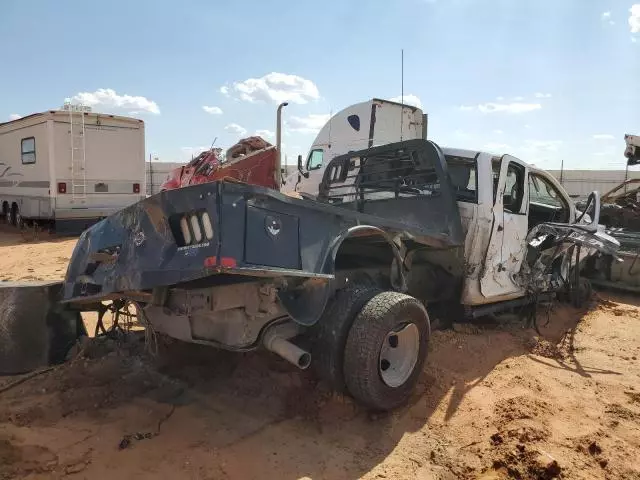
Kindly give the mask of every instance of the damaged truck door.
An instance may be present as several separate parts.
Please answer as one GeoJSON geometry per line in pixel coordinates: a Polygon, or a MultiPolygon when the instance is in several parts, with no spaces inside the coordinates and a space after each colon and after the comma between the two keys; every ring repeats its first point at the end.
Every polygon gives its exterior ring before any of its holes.
{"type": "Polygon", "coordinates": [[[482,153],[478,155],[478,188],[491,203],[492,209],[479,209],[487,218],[478,215],[476,228],[467,230],[467,235],[476,235],[483,223],[490,225],[490,234],[485,242],[467,242],[474,251],[466,251],[467,262],[472,258],[482,258],[479,280],[479,298],[477,281],[471,278],[465,279],[465,299],[469,305],[498,302],[517,298],[534,293],[547,292],[569,287],[577,281],[583,260],[597,253],[614,254],[618,247],[617,242],[598,225],[599,215],[599,204],[597,194],[592,194],[590,203],[592,218],[582,213],[577,219],[574,205],[567,193],[551,174],[537,169],[510,155],[497,157],[482,153]],[[478,249],[482,249],[485,255],[479,255],[478,249]]]}
{"type": "Polygon", "coordinates": [[[525,254],[524,243],[528,228],[527,215],[528,199],[527,190],[528,186],[525,181],[526,165],[518,159],[509,155],[504,155],[501,159],[495,158],[491,161],[492,169],[493,197],[494,201],[492,230],[484,263],[484,268],[480,281],[481,293],[488,298],[522,293],[522,288],[514,281],[514,277],[519,271],[525,254]]]}

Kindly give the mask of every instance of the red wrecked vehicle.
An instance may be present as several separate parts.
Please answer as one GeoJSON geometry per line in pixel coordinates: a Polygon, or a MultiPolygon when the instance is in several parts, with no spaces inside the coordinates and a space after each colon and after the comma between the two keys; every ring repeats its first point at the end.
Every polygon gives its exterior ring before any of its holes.
{"type": "Polygon", "coordinates": [[[246,183],[275,189],[279,188],[275,174],[278,162],[277,147],[258,136],[254,136],[243,139],[227,150],[226,155],[222,157],[222,148],[213,148],[200,154],[187,164],[170,172],[166,180],[161,187],[161,191],[225,179],[232,179],[246,183]]]}

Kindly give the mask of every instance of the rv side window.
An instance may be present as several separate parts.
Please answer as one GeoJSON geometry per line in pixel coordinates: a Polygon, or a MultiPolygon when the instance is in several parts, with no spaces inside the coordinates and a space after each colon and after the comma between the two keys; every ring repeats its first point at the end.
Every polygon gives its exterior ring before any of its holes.
{"type": "Polygon", "coordinates": [[[35,141],[35,137],[29,137],[21,140],[21,154],[22,164],[33,164],[36,162],[35,141]]]}
{"type": "Polygon", "coordinates": [[[323,162],[323,150],[313,150],[310,154],[307,163],[307,170],[312,170],[321,169],[323,162]]]}

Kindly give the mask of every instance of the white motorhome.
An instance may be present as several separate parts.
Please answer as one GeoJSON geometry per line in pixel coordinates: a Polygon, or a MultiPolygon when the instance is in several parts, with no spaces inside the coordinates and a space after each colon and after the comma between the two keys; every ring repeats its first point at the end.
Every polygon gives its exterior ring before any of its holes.
{"type": "Polygon", "coordinates": [[[2,216],[13,225],[20,226],[26,222],[53,223],[57,232],[78,233],[96,221],[144,198],[146,189],[145,174],[145,136],[144,121],[132,118],[89,112],[87,108],[65,105],[65,110],[55,110],[38,113],[0,124],[0,203],[2,216]]]}
{"type": "Polygon", "coordinates": [[[291,175],[281,189],[284,193],[293,190],[316,196],[327,164],[335,157],[346,153],[404,140],[427,138],[427,116],[417,107],[381,99],[374,98],[368,101],[349,106],[332,116],[319,132],[311,146],[306,161],[302,166],[305,172],[298,183],[298,171],[291,175]]]}

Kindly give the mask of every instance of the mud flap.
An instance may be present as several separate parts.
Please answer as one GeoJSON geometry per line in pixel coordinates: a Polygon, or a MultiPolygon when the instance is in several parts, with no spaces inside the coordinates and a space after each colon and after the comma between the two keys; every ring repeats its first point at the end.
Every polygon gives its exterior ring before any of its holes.
{"type": "Polygon", "coordinates": [[[28,372],[46,366],[63,362],[69,350],[79,338],[87,334],[79,312],[69,310],[58,302],[62,292],[62,283],[46,283],[42,282],[16,283],[2,282],[0,286],[0,374],[15,374],[28,372]]]}

